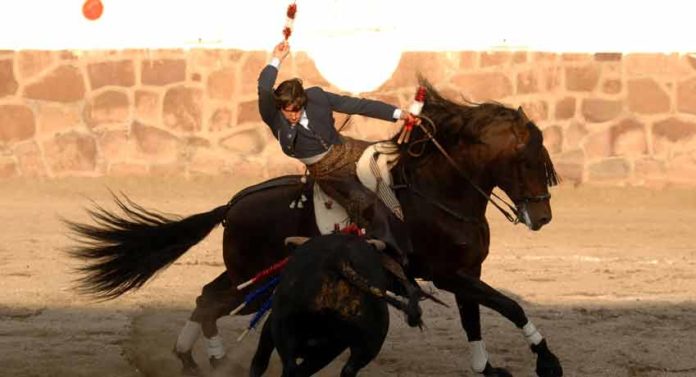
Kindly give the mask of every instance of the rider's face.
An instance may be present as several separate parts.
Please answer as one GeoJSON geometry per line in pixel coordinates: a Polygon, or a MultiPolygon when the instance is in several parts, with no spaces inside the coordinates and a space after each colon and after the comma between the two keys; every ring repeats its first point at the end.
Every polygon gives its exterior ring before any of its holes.
{"type": "Polygon", "coordinates": [[[281,109],[281,112],[285,118],[291,124],[296,124],[300,119],[302,109],[296,107],[292,105],[289,105],[281,109]]]}

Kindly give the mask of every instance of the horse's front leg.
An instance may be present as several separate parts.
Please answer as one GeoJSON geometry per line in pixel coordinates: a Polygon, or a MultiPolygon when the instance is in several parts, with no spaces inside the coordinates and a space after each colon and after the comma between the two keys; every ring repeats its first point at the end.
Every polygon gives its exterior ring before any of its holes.
{"type": "Polygon", "coordinates": [[[521,306],[515,301],[485,283],[479,279],[463,273],[458,273],[456,278],[441,280],[439,285],[456,294],[464,328],[471,327],[474,339],[481,339],[479,318],[471,324],[467,324],[468,317],[479,317],[468,303],[477,303],[496,311],[515,324],[522,332],[524,337],[530,345],[532,351],[537,354],[537,361],[536,372],[539,377],[559,377],[563,375],[562,368],[558,359],[549,349],[546,341],[534,325],[527,317],[521,306]],[[464,313],[460,301],[464,303],[464,313]]]}
{"type": "Polygon", "coordinates": [[[463,329],[466,333],[469,344],[471,359],[471,368],[475,373],[479,373],[487,377],[511,377],[512,375],[505,368],[494,368],[490,362],[481,333],[480,311],[478,302],[470,300],[461,295],[457,294],[455,296],[463,329]]]}

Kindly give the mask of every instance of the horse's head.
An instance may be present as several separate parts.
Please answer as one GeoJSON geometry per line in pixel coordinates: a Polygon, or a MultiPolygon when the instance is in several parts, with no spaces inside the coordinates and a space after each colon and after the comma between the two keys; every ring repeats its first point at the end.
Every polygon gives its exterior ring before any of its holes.
{"type": "Polygon", "coordinates": [[[419,133],[408,148],[409,154],[423,161],[430,161],[430,167],[436,166],[435,173],[438,182],[452,182],[451,186],[460,187],[464,184],[475,185],[488,193],[496,186],[502,189],[514,202],[519,220],[533,230],[538,230],[552,219],[548,187],[557,184],[558,179],[548,153],[544,146],[542,133],[521,109],[515,110],[496,103],[471,104],[454,102],[441,96],[424,78],[421,82],[428,90],[423,112],[429,124],[432,120],[434,137],[453,161],[446,162],[442,157],[442,153],[430,143],[419,133]],[[420,146],[417,153],[412,153],[414,143],[420,146]],[[459,166],[454,169],[447,169],[447,163],[459,166]],[[456,170],[462,170],[465,174],[457,174],[456,170]],[[464,180],[456,176],[467,176],[464,180]]]}
{"type": "Polygon", "coordinates": [[[523,222],[532,230],[538,230],[544,225],[550,222],[552,217],[548,187],[558,184],[558,178],[547,150],[543,145],[543,137],[540,130],[526,115],[520,107],[517,111],[509,109],[510,114],[493,121],[488,126],[481,129],[479,139],[487,151],[488,159],[486,168],[492,180],[492,184],[502,189],[514,203],[517,209],[519,220],[523,222]]]}

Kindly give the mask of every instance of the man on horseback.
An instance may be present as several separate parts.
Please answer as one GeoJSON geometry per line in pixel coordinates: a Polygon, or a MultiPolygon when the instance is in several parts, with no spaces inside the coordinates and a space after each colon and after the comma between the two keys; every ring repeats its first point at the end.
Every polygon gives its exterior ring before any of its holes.
{"type": "Polygon", "coordinates": [[[303,162],[311,175],[325,192],[345,208],[353,221],[372,236],[383,240],[389,245],[399,263],[405,268],[412,248],[406,225],[371,191],[362,185],[357,177],[355,163],[368,145],[366,142],[343,137],[335,129],[332,111],[350,114],[357,114],[392,122],[400,119],[417,124],[421,121],[409,112],[379,101],[340,95],[325,91],[318,87],[304,89],[299,78],[286,80],[273,89],[280,65],[290,51],[289,44],[285,40],[274,47],[272,60],[261,72],[258,82],[259,109],[262,119],[270,128],[285,154],[303,162]]]}

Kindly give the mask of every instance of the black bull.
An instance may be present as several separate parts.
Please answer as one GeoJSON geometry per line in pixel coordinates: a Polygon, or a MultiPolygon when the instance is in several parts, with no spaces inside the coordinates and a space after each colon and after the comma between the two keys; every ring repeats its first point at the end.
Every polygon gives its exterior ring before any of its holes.
{"type": "MultiPolygon", "coordinates": [[[[447,156],[425,137],[423,130],[415,128],[409,145],[401,145],[399,162],[394,170],[397,192],[412,239],[414,254],[410,258],[410,276],[432,280],[436,286],[455,295],[463,327],[470,342],[482,341],[479,305],[484,305],[501,314],[523,332],[537,356],[537,375],[544,377],[563,376],[559,360],[549,351],[546,341],[535,329],[518,303],[480,280],[482,264],[488,254],[490,233],[485,216],[488,198],[494,187],[501,188],[516,205],[518,218],[530,229],[537,230],[551,220],[549,187],[558,182],[539,130],[520,109],[516,110],[497,104],[465,105],[448,101],[429,86],[423,113],[438,127],[431,129],[447,156]]],[[[227,270],[202,290],[191,319],[201,324],[204,336],[209,337],[217,334],[216,320],[243,302],[245,292],[237,291],[235,287],[261,270],[285,257],[283,242],[286,237],[296,235],[312,237],[319,234],[310,206],[302,210],[288,208],[299,196],[299,176],[278,179],[241,191],[229,204],[179,220],[167,218],[132,204],[119,203],[126,216],[119,216],[102,209],[91,212],[98,225],[70,223],[72,230],[86,239],[87,243],[75,249],[73,255],[84,260],[82,289],[103,298],[113,298],[139,287],[205,237],[216,225],[224,224],[223,255],[227,270]]],[[[488,376],[506,376],[509,372],[491,366],[486,356],[472,367],[488,376]]],[[[241,314],[251,313],[258,308],[251,304],[241,314]]],[[[181,354],[188,360],[192,360],[188,349],[181,354]]]]}
{"type": "Polygon", "coordinates": [[[363,238],[353,235],[335,234],[313,238],[297,247],[293,252],[273,296],[271,313],[264,325],[250,371],[252,377],[261,376],[266,369],[273,349],[277,349],[282,362],[283,376],[310,376],[320,370],[346,349],[350,349],[350,356],[340,373],[342,377],[353,377],[379,353],[387,334],[389,323],[388,302],[406,312],[411,326],[419,326],[421,313],[418,307],[408,307],[406,303],[386,294],[387,290],[395,291],[399,284],[386,273],[381,264],[380,252],[363,238]]]}

